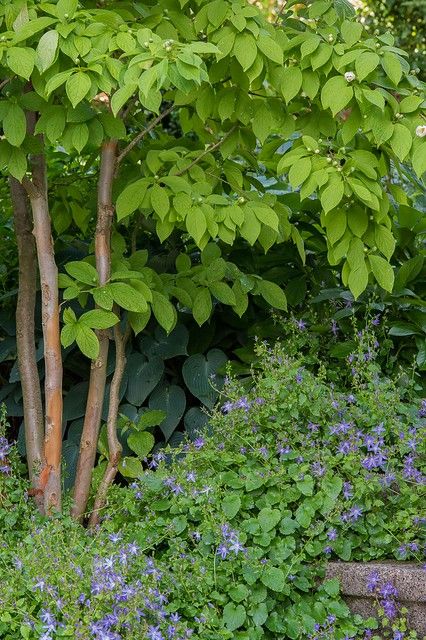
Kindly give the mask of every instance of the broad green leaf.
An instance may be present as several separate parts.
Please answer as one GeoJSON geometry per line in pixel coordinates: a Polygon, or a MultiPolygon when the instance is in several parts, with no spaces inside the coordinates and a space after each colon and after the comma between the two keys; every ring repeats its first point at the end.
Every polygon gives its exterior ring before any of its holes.
{"type": "Polygon", "coordinates": [[[168,334],[173,329],[176,323],[176,312],[172,303],[162,294],[156,291],[152,291],[153,300],[151,304],[154,315],[159,323],[168,334]]]}
{"type": "Polygon", "coordinates": [[[11,47],[7,51],[6,60],[7,58],[7,64],[13,73],[28,80],[30,77],[33,71],[35,63],[35,51],[29,48],[11,47]]]}
{"type": "Polygon", "coordinates": [[[46,93],[48,97],[53,91],[66,82],[68,78],[72,75],[73,71],[71,68],[67,70],[59,73],[50,78],[46,84],[46,93]]]}
{"type": "Polygon", "coordinates": [[[222,502],[222,508],[223,512],[228,520],[232,520],[236,516],[239,511],[241,507],[241,501],[240,497],[236,494],[232,494],[225,497],[222,502]]]}
{"type": "Polygon", "coordinates": [[[257,47],[255,39],[251,33],[245,32],[236,36],[233,49],[233,53],[244,70],[245,71],[251,67],[255,60],[257,55],[257,47]]]}
{"type": "Polygon", "coordinates": [[[191,356],[186,360],[182,368],[182,372],[185,383],[193,396],[194,396],[210,409],[213,408],[218,397],[218,392],[223,384],[223,377],[219,372],[225,365],[228,359],[225,353],[219,349],[212,349],[205,355],[199,353],[191,356]]]}
{"type": "Polygon", "coordinates": [[[392,292],[394,283],[394,273],[392,267],[387,260],[379,256],[375,255],[371,255],[368,257],[370,263],[371,269],[376,280],[381,287],[387,291],[392,292]]]}
{"type": "Polygon", "coordinates": [[[129,435],[127,439],[127,443],[131,450],[136,453],[138,457],[142,460],[147,457],[150,452],[154,446],[155,442],[154,436],[150,433],[145,431],[141,431],[137,432],[133,432],[129,435]]]}
{"type": "Polygon", "coordinates": [[[223,610],[223,621],[227,629],[232,632],[241,627],[242,627],[246,619],[246,611],[243,605],[239,604],[235,605],[233,602],[228,602],[225,606],[223,610]]]}
{"type": "Polygon", "coordinates": [[[289,181],[292,187],[296,188],[303,184],[310,174],[312,169],[312,163],[310,157],[304,157],[296,161],[291,167],[289,173],[289,181]]]}
{"type": "Polygon", "coordinates": [[[147,325],[151,316],[151,310],[149,306],[146,312],[128,312],[128,317],[130,325],[136,335],[143,331],[147,325]]]}
{"type": "Polygon", "coordinates": [[[392,136],[390,140],[390,145],[392,149],[400,161],[403,161],[407,156],[411,148],[412,144],[412,139],[410,130],[405,126],[399,123],[394,125],[394,131],[392,136]]]}
{"type": "Polygon", "coordinates": [[[143,476],[144,470],[141,462],[138,458],[129,456],[122,459],[119,465],[119,470],[121,474],[125,477],[130,478],[138,478],[143,476]]]}
{"type": "Polygon", "coordinates": [[[274,41],[273,37],[266,35],[260,34],[257,41],[257,45],[259,49],[266,57],[280,65],[284,64],[283,63],[283,52],[281,48],[278,43],[274,41]]]}
{"type": "Polygon", "coordinates": [[[59,41],[59,35],[57,31],[52,30],[43,34],[39,41],[36,51],[36,57],[35,64],[40,73],[43,73],[52,66],[55,60],[59,41]]]}
{"type": "Polygon", "coordinates": [[[74,108],[82,101],[91,89],[91,81],[89,75],[83,72],[76,72],[67,79],[66,84],[66,92],[69,99],[71,103],[74,108]]]}
{"type": "Polygon", "coordinates": [[[77,333],[77,324],[67,324],[62,327],[61,333],[61,343],[64,348],[68,347],[75,342],[77,333]]]}
{"type": "Polygon", "coordinates": [[[364,51],[355,61],[355,69],[358,81],[361,81],[365,78],[376,69],[380,62],[380,58],[376,53],[368,51],[364,51]]]}
{"type": "Polygon", "coordinates": [[[167,442],[180,422],[184,414],[186,406],[186,398],[184,390],[180,387],[176,385],[158,385],[149,398],[149,408],[165,411],[166,417],[159,425],[162,432],[167,442]]]}
{"type": "Polygon", "coordinates": [[[75,124],[72,131],[72,144],[79,154],[86,145],[89,140],[89,131],[88,127],[85,123],[75,124]]]}
{"type": "Polygon", "coordinates": [[[263,297],[265,301],[273,307],[277,309],[283,310],[287,310],[287,302],[285,294],[282,290],[276,283],[265,280],[260,280],[257,284],[257,292],[263,297]]]}
{"type": "Polygon", "coordinates": [[[27,168],[27,160],[26,155],[21,148],[15,147],[17,148],[12,148],[7,164],[7,168],[10,174],[18,180],[21,181],[25,175],[27,168]]]}
{"type": "Polygon", "coordinates": [[[6,140],[13,146],[20,147],[26,136],[26,130],[27,126],[25,114],[21,107],[19,105],[11,103],[9,107],[6,115],[3,120],[3,129],[6,140]]]}
{"type": "Polygon", "coordinates": [[[117,199],[116,205],[117,219],[120,221],[132,213],[141,205],[146,193],[149,182],[144,177],[127,186],[120,194],[117,199]]]}
{"type": "Polygon", "coordinates": [[[90,328],[95,329],[106,329],[111,327],[118,323],[119,319],[116,314],[112,313],[112,312],[99,309],[94,309],[96,310],[91,310],[83,314],[79,319],[79,323],[84,324],[90,328]]]}
{"type": "Polygon", "coordinates": [[[78,6],[78,0],[59,0],[56,6],[56,10],[58,17],[62,20],[67,20],[73,18],[78,6]]]}
{"type": "Polygon", "coordinates": [[[98,275],[97,270],[93,266],[86,262],[82,261],[73,261],[65,264],[65,269],[69,275],[76,279],[76,280],[85,284],[93,286],[97,284],[98,280],[98,275]]]}
{"type": "Polygon", "coordinates": [[[415,150],[412,157],[412,164],[415,171],[420,179],[426,171],[426,142],[421,143],[415,150]]]}
{"type": "Polygon", "coordinates": [[[39,32],[44,30],[51,25],[56,22],[56,18],[41,17],[31,20],[18,29],[12,40],[13,44],[17,44],[31,37],[39,32]]]}
{"type": "Polygon", "coordinates": [[[282,75],[281,92],[287,104],[300,92],[302,86],[303,78],[302,73],[299,67],[295,66],[293,67],[289,67],[284,69],[282,75]]]}
{"type": "Polygon", "coordinates": [[[344,109],[353,97],[353,88],[348,84],[343,76],[334,76],[326,82],[321,92],[321,99],[324,109],[330,108],[334,116],[335,115],[344,109]]]}
{"type": "Polygon", "coordinates": [[[363,25],[359,22],[351,20],[345,20],[341,26],[341,33],[346,43],[351,46],[355,44],[360,41],[363,30],[363,25]]]}
{"type": "Polygon", "coordinates": [[[107,285],[106,287],[117,304],[124,309],[135,312],[146,312],[148,307],[147,301],[143,295],[133,287],[128,284],[120,282],[114,282],[107,285]]]}
{"type": "Polygon", "coordinates": [[[197,244],[199,244],[207,229],[207,224],[205,215],[202,209],[197,207],[191,207],[185,219],[185,222],[188,233],[192,236],[197,244]]]}
{"type": "Polygon", "coordinates": [[[376,245],[380,252],[389,260],[393,254],[395,249],[396,242],[394,237],[391,231],[386,227],[382,225],[377,225],[375,229],[375,239],[376,245]]]}
{"type": "Polygon", "coordinates": [[[326,216],[327,238],[331,244],[335,244],[344,234],[346,230],[347,224],[347,218],[346,213],[343,209],[338,209],[326,216]]]}
{"type": "Polygon", "coordinates": [[[76,341],[78,346],[80,350],[84,355],[92,360],[96,360],[99,354],[99,343],[98,339],[93,330],[88,327],[84,324],[78,324],[74,326],[76,326],[76,341]]]}
{"type": "Polygon", "coordinates": [[[151,204],[158,217],[163,221],[168,212],[170,207],[169,198],[167,190],[154,183],[150,191],[150,196],[151,204]]]}
{"type": "Polygon", "coordinates": [[[267,587],[273,591],[278,592],[283,591],[285,584],[285,577],[284,573],[281,569],[271,566],[266,565],[265,569],[261,576],[261,582],[267,587]]]}
{"type": "Polygon", "coordinates": [[[98,306],[104,309],[111,311],[113,307],[114,301],[111,294],[106,286],[98,288],[92,290],[92,294],[95,302],[98,306]]]}
{"type": "Polygon", "coordinates": [[[147,360],[142,354],[135,352],[128,357],[126,369],[129,381],[126,392],[126,399],[133,405],[138,407],[142,405],[160,381],[164,372],[164,362],[158,357],[154,357],[147,360]]]}
{"type": "Polygon", "coordinates": [[[258,515],[257,519],[261,527],[264,532],[268,532],[275,528],[281,519],[281,513],[279,509],[273,509],[269,507],[264,507],[266,508],[261,509],[258,515]]]}
{"type": "Polygon", "coordinates": [[[210,318],[212,310],[212,304],[211,295],[209,289],[205,287],[201,287],[198,292],[194,299],[192,311],[194,318],[200,327],[205,322],[210,318]]]}
{"type": "Polygon", "coordinates": [[[342,180],[330,183],[322,192],[321,195],[321,204],[323,208],[325,213],[329,212],[336,207],[337,207],[342,200],[344,193],[344,185],[342,180]]]}
{"type": "Polygon", "coordinates": [[[227,305],[234,306],[236,303],[236,299],[235,295],[233,291],[229,285],[223,282],[213,282],[209,284],[209,288],[213,296],[222,303],[227,305]]]}
{"type": "Polygon", "coordinates": [[[120,110],[129,99],[134,95],[138,88],[137,83],[130,83],[118,89],[113,95],[111,99],[111,109],[115,117],[120,110]]]}
{"type": "Polygon", "coordinates": [[[381,64],[386,74],[393,84],[396,86],[398,85],[401,79],[402,75],[402,69],[401,64],[397,57],[393,53],[389,52],[385,52],[382,57],[381,64]]]}
{"type": "Polygon", "coordinates": [[[349,275],[348,280],[348,284],[349,288],[353,295],[356,300],[361,293],[365,290],[368,284],[368,270],[366,266],[364,260],[357,268],[351,269],[349,275]]]}

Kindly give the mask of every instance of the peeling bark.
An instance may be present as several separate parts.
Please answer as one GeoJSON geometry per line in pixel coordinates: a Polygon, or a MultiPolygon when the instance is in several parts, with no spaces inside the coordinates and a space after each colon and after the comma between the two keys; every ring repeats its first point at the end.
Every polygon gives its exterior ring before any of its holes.
{"type": "Polygon", "coordinates": [[[43,494],[44,509],[47,514],[61,509],[61,464],[62,442],[62,363],[60,335],[58,288],[58,272],[55,259],[49,211],[45,155],[37,155],[32,158],[32,181],[25,179],[23,183],[28,193],[33,214],[34,228],[41,287],[42,307],[42,322],[44,342],[45,382],[45,423],[44,446],[44,465],[39,478],[39,487],[43,494]]]}
{"type": "Polygon", "coordinates": [[[120,388],[125,369],[126,361],[125,352],[126,344],[130,336],[130,329],[129,327],[123,336],[120,328],[120,324],[114,325],[114,337],[116,349],[116,353],[115,368],[110,390],[109,407],[107,423],[107,433],[109,454],[109,458],[106,470],[98,489],[89,523],[90,527],[94,527],[99,524],[100,514],[105,505],[108,490],[115,478],[121,458],[122,448],[117,436],[117,421],[120,402],[120,388]]]}
{"type": "Polygon", "coordinates": [[[37,257],[35,240],[33,234],[33,226],[27,194],[23,186],[14,178],[9,180],[13,211],[15,232],[17,241],[19,268],[19,280],[16,312],[17,342],[17,356],[23,397],[25,442],[30,481],[35,500],[39,510],[43,512],[43,501],[39,486],[39,479],[43,464],[43,412],[40,383],[36,360],[35,329],[34,320],[37,284],[37,257]]]}
{"type": "MultiPolygon", "coordinates": [[[[77,467],[72,514],[76,519],[81,520],[85,513],[89,496],[92,475],[96,454],[106,382],[106,373],[109,344],[108,331],[101,330],[96,332],[99,341],[100,349],[98,358],[92,362],[87,403],[77,467]]],[[[101,154],[100,173],[98,189],[98,202],[97,223],[95,239],[95,249],[96,265],[100,285],[105,285],[109,281],[111,266],[111,255],[110,242],[112,221],[114,209],[112,202],[112,189],[116,164],[117,142],[112,140],[103,144],[101,154]]]]}

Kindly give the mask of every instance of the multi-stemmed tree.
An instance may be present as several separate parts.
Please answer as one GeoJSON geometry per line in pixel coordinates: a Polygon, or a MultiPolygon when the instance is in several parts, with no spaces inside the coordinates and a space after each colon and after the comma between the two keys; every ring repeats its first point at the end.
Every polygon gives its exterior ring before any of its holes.
{"type": "Polygon", "coordinates": [[[125,345],[131,333],[142,332],[151,316],[169,333],[175,325],[178,311],[190,312],[200,325],[208,321],[217,300],[242,315],[247,307],[248,295],[260,296],[275,308],[286,309],[286,298],[277,284],[243,272],[225,256],[237,238],[243,238],[248,250],[257,243],[267,252],[273,245],[294,242],[303,260],[304,244],[294,211],[265,189],[261,176],[274,179],[285,174],[308,208],[312,202],[312,220],[326,237],[330,264],[342,264],[341,279],[357,297],[372,279],[389,292],[393,286],[393,270],[389,263],[394,249],[391,202],[405,197],[390,176],[411,164],[420,180],[426,169],[424,88],[390,34],[371,37],[354,18],[347,0],[288,1],[271,24],[254,5],[239,0],[163,0],[145,3],[14,0],[0,7],[0,121],[3,133],[0,143],[0,165],[10,182],[20,265],[17,323],[18,354],[23,396],[27,456],[34,494],[42,512],[61,508],[62,384],[61,348],[75,343],[92,362],[88,397],[74,491],[73,516],[82,520],[87,508],[104,400],[109,344],[115,340],[116,367],[110,390],[107,426],[109,459],[91,517],[94,524],[120,462],[121,448],[116,429],[120,385],[125,365],[125,345]],[[51,219],[58,230],[74,224],[90,249],[86,258],[68,262],[59,277],[51,219]],[[37,370],[34,337],[34,315],[37,269],[41,291],[45,373],[44,409],[37,370]],[[156,236],[173,255],[173,269],[156,272],[141,241],[156,236]],[[49,184],[50,174],[64,175],[64,187],[49,184]],[[97,218],[94,226],[85,213],[88,209],[97,218]]]}

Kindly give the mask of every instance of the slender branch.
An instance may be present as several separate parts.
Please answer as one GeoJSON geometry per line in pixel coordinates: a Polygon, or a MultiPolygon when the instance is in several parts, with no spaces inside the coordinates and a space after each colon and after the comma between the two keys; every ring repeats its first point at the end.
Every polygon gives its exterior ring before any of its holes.
{"type": "Polygon", "coordinates": [[[105,504],[108,490],[115,478],[121,458],[122,450],[122,446],[117,437],[117,422],[120,400],[120,388],[126,364],[125,350],[126,344],[131,334],[131,329],[128,325],[124,335],[121,333],[120,322],[114,326],[114,337],[116,349],[116,357],[114,373],[111,384],[109,402],[109,408],[107,422],[107,433],[109,454],[109,458],[106,470],[98,489],[90,519],[89,526],[93,527],[99,524],[100,513],[105,504]]]}
{"type": "Polygon", "coordinates": [[[9,180],[18,252],[19,272],[19,280],[16,313],[18,364],[23,398],[26,451],[30,480],[38,509],[43,512],[43,500],[39,485],[39,478],[43,465],[43,438],[44,434],[42,401],[40,383],[36,359],[35,334],[35,324],[34,320],[37,284],[37,257],[35,240],[32,231],[33,226],[27,193],[22,185],[14,177],[9,180]]]}
{"type": "Polygon", "coordinates": [[[11,80],[11,78],[7,78],[0,82],[0,92],[11,80]]]}
{"type": "Polygon", "coordinates": [[[222,139],[210,146],[204,151],[192,162],[186,167],[175,174],[175,176],[181,176],[197,164],[207,155],[216,149],[220,147],[231,134],[237,129],[236,124],[232,129],[224,135],[222,139]]]}
{"type": "MultiPolygon", "coordinates": [[[[89,388],[77,467],[72,514],[76,519],[81,520],[86,510],[90,489],[93,469],[95,461],[105,389],[107,362],[109,346],[109,338],[107,330],[100,330],[96,332],[99,342],[99,354],[96,360],[92,361],[89,384],[89,388]]],[[[103,144],[101,152],[100,172],[98,188],[98,202],[97,223],[95,237],[95,249],[96,265],[100,286],[104,286],[110,277],[111,265],[111,250],[110,246],[112,221],[114,209],[112,203],[112,191],[116,162],[117,140],[110,140],[103,144]]]]}
{"type": "Polygon", "coordinates": [[[39,485],[44,497],[44,510],[48,514],[61,508],[61,465],[62,443],[62,362],[60,336],[58,288],[58,271],[55,258],[48,201],[46,161],[44,153],[32,157],[32,181],[27,180],[31,185],[29,195],[34,221],[34,234],[36,243],[41,287],[42,309],[42,320],[44,343],[45,381],[45,419],[44,466],[40,475],[39,485]]]}
{"type": "Polygon", "coordinates": [[[150,124],[135,137],[119,155],[116,162],[116,167],[118,168],[122,161],[139,142],[151,131],[168,115],[169,115],[174,108],[174,105],[172,105],[163,112],[153,120],[152,120],[150,124]]]}

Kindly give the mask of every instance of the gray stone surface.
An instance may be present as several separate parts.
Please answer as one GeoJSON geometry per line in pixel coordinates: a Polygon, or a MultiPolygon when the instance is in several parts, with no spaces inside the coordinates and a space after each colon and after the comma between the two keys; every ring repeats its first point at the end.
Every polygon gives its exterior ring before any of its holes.
{"type": "Polygon", "coordinates": [[[388,561],[390,562],[353,563],[349,562],[332,562],[328,564],[326,578],[336,578],[340,580],[342,592],[348,604],[353,611],[367,617],[374,614],[373,600],[367,588],[368,578],[373,571],[377,571],[381,581],[392,582],[397,589],[399,594],[398,601],[409,610],[408,619],[411,627],[416,630],[421,637],[426,636],[426,571],[418,564],[388,561]]]}

